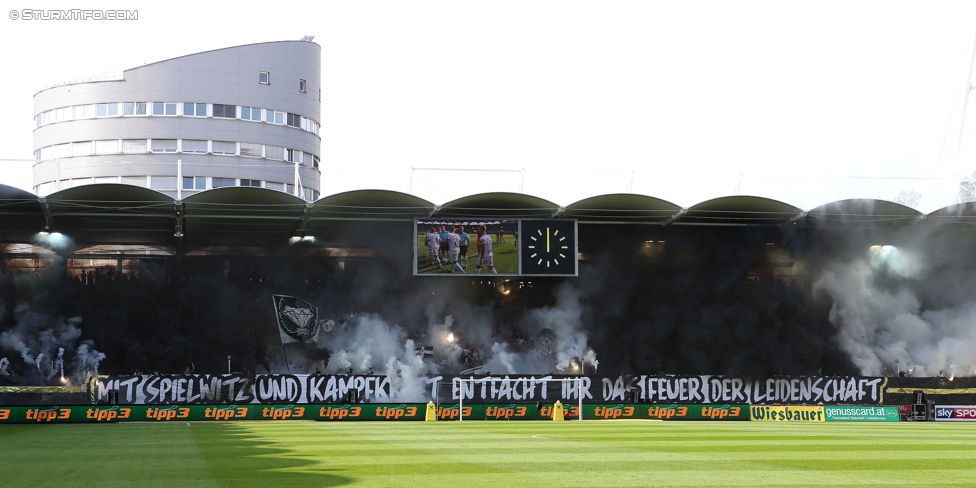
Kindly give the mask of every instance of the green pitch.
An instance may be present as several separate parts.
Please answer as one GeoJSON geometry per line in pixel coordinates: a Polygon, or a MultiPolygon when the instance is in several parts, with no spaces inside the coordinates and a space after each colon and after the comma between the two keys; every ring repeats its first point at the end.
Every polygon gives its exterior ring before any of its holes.
{"type": "MultiPolygon", "coordinates": [[[[505,242],[493,242],[496,238],[495,234],[491,234],[493,241],[492,250],[495,269],[500,274],[518,274],[518,251],[512,234],[505,234],[505,242]]],[[[426,274],[452,273],[449,261],[442,260],[443,268],[438,268],[435,261],[426,259],[427,248],[424,242],[425,236],[421,235],[418,239],[417,256],[417,273],[426,274]]],[[[468,253],[468,265],[464,273],[474,273],[478,258],[477,247],[474,243],[474,234],[472,234],[472,241],[468,253]]],[[[484,269],[482,273],[490,273],[489,269],[484,269]]],[[[454,270],[454,274],[459,274],[458,270],[454,270]]]]}
{"type": "Polygon", "coordinates": [[[0,425],[0,486],[228,486],[508,487],[571,486],[972,486],[976,485],[976,431],[971,424],[904,423],[900,424],[790,424],[747,422],[665,422],[643,421],[537,422],[530,421],[412,422],[351,422],[343,423],[270,421],[225,423],[146,423],[67,425],[0,425]]]}

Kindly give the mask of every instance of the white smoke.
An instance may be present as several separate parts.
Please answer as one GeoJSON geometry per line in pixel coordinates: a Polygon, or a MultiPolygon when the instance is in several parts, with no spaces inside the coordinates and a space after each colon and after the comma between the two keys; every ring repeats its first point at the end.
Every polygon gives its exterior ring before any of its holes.
{"type": "Polygon", "coordinates": [[[386,365],[386,374],[391,382],[391,390],[399,401],[421,402],[430,398],[426,388],[425,366],[421,357],[416,354],[414,341],[408,339],[405,343],[403,355],[399,357],[389,358],[386,365]]]}
{"type": "Polygon", "coordinates": [[[424,401],[425,379],[428,369],[422,358],[417,355],[414,341],[406,338],[406,333],[399,325],[391,325],[374,313],[353,318],[351,327],[344,331],[334,331],[328,335],[328,347],[333,351],[324,373],[331,374],[353,373],[358,374],[385,374],[389,379],[398,399],[404,401],[424,401]]]}
{"type": "Polygon", "coordinates": [[[85,378],[98,375],[98,365],[106,357],[104,353],[99,352],[93,348],[93,342],[89,340],[85,340],[80,344],[75,353],[75,358],[72,363],[75,372],[74,375],[76,378],[81,377],[85,378]]]}
{"type": "MultiPolygon", "coordinates": [[[[75,359],[71,362],[75,369],[70,373],[77,381],[83,381],[97,369],[98,364],[106,355],[95,350],[93,342],[89,340],[78,342],[82,332],[79,326],[83,320],[79,317],[65,319],[55,318],[35,310],[24,304],[14,308],[15,326],[0,333],[0,350],[8,350],[18,352],[26,365],[31,367],[22,374],[43,376],[48,378],[64,374],[63,365],[65,354],[75,359]]],[[[4,313],[0,306],[0,316],[4,313]]]]}
{"type": "Polygon", "coordinates": [[[555,367],[559,370],[570,372],[574,361],[579,367],[579,363],[588,364],[594,372],[598,367],[599,363],[594,352],[588,345],[588,335],[582,322],[583,307],[580,301],[581,294],[578,289],[567,283],[557,289],[557,304],[553,307],[534,310],[531,315],[543,327],[551,329],[555,333],[556,339],[554,348],[557,362],[555,367]]]}
{"type": "Polygon", "coordinates": [[[913,370],[915,376],[933,376],[943,370],[947,375],[958,364],[965,371],[974,371],[976,362],[976,302],[969,302],[938,310],[924,310],[916,290],[926,284],[925,266],[918,254],[906,249],[874,246],[866,257],[847,262],[829,264],[814,284],[814,291],[827,293],[833,301],[829,318],[838,329],[836,340],[863,375],[880,375],[886,372],[913,370]],[[879,286],[881,279],[893,278],[885,280],[886,286],[879,286]]]}
{"type": "Polygon", "coordinates": [[[524,329],[533,334],[545,329],[553,330],[556,342],[549,356],[536,354],[523,339],[513,346],[514,329],[496,323],[491,307],[472,304],[447,292],[428,297],[423,309],[427,324],[410,332],[377,314],[358,315],[349,321],[349,327],[343,330],[336,328],[321,337],[320,344],[330,350],[331,355],[325,370],[326,374],[386,374],[400,400],[424,401],[431,394],[425,378],[431,374],[456,373],[475,365],[482,373],[501,374],[543,374],[555,372],[557,361],[564,363],[562,369],[571,373],[569,365],[572,360],[587,366],[583,369],[588,373],[594,372],[599,364],[593,351],[588,345],[581,317],[583,311],[578,290],[567,284],[559,289],[556,306],[531,311],[524,318],[524,329]],[[426,360],[416,352],[420,346],[433,347],[435,362],[426,360]],[[462,356],[469,362],[463,364],[462,356]]]}
{"type": "Polygon", "coordinates": [[[330,333],[328,337],[328,345],[335,359],[330,359],[325,371],[327,374],[340,373],[373,374],[385,367],[388,359],[402,355],[407,336],[402,328],[388,324],[379,315],[368,314],[352,318],[352,325],[348,330],[337,333],[330,333]],[[378,362],[374,364],[374,358],[378,358],[378,362]]]}

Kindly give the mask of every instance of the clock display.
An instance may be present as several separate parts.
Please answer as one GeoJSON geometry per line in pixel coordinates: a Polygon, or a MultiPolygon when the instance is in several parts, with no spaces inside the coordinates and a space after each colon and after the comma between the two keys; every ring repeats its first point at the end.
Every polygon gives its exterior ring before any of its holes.
{"type": "Polygon", "coordinates": [[[522,274],[529,275],[577,275],[576,221],[572,220],[522,220],[519,240],[522,274]]]}

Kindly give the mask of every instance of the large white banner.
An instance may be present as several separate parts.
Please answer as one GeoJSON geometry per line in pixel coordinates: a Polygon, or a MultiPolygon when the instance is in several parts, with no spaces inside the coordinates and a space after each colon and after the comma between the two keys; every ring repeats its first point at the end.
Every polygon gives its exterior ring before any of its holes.
{"type": "Polygon", "coordinates": [[[119,404],[347,403],[354,402],[456,402],[463,396],[464,402],[578,402],[580,393],[584,402],[810,405],[880,404],[886,378],[862,377],[790,377],[757,379],[706,375],[682,376],[621,375],[615,377],[539,375],[469,376],[477,381],[460,383],[461,376],[436,376],[417,379],[410,385],[401,379],[377,375],[325,375],[291,374],[246,376],[233,375],[182,375],[110,376],[100,377],[92,382],[92,396],[98,402],[107,402],[112,395],[119,404]]]}

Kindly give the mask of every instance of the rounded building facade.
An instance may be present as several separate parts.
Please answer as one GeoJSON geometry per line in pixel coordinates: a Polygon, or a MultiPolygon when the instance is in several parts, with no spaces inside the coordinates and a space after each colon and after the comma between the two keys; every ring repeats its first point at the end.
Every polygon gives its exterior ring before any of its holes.
{"type": "Polygon", "coordinates": [[[218,49],[149,64],[112,75],[61,84],[40,91],[34,97],[35,125],[34,138],[35,160],[33,178],[35,191],[40,197],[65,188],[97,183],[131,184],[156,190],[178,199],[206,189],[233,186],[263,187],[296,195],[310,202],[318,198],[320,186],[319,160],[321,141],[319,133],[321,46],[309,41],[280,41],[218,49]]]}

